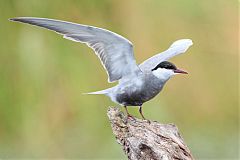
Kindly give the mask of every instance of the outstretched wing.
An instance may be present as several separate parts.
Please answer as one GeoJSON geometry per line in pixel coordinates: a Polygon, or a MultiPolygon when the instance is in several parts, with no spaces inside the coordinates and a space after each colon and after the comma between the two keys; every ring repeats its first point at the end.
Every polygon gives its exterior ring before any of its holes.
{"type": "Polygon", "coordinates": [[[187,49],[193,44],[192,40],[188,39],[182,39],[174,42],[167,50],[152,57],[146,60],[142,63],[139,66],[142,71],[149,71],[159,64],[160,62],[165,61],[173,57],[182,53],[186,52],[187,49]]]}
{"type": "Polygon", "coordinates": [[[43,18],[23,17],[13,18],[9,20],[16,21],[38,26],[52,30],[64,36],[64,38],[75,41],[85,43],[94,50],[96,54],[100,59],[102,63],[107,72],[108,76],[108,82],[112,82],[120,79],[131,74],[136,73],[140,71],[136,63],[133,52],[133,48],[131,42],[123,37],[117,34],[107,30],[91,26],[78,24],[64,21],[43,18]]]}

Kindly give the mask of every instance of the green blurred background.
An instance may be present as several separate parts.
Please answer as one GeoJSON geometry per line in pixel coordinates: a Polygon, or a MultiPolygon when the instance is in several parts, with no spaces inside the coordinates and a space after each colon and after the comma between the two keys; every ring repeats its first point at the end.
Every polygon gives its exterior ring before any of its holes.
{"type": "MultiPolygon", "coordinates": [[[[84,45],[69,41],[50,31],[27,25],[10,22],[8,18],[20,16],[29,16],[53,18],[101,27],[114,31],[128,38],[134,45],[135,57],[139,63],[151,56],[168,48],[173,41],[183,38],[191,38],[194,44],[186,53],[171,60],[178,66],[187,70],[190,74],[186,76],[176,76],[169,81],[161,94],[151,101],[144,104],[144,111],[147,118],[164,123],[176,123],[194,156],[198,159],[237,159],[238,151],[238,55],[238,2],[233,0],[174,0],[170,1],[158,0],[55,0],[0,0],[0,128],[0,158],[68,158],[85,159],[126,159],[121,148],[115,141],[106,114],[108,106],[117,106],[105,96],[93,96],[81,95],[85,92],[100,90],[116,84],[107,84],[107,75],[93,51],[84,45]]],[[[132,107],[129,112],[139,117],[137,109],[132,107]]]]}

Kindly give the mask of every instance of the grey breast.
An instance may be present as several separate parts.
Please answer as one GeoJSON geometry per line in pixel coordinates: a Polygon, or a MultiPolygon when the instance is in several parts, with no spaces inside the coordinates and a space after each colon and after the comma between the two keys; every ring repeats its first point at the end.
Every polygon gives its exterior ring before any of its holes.
{"type": "Polygon", "coordinates": [[[151,73],[145,73],[142,75],[125,82],[119,86],[116,96],[116,101],[119,103],[123,105],[130,106],[139,106],[143,104],[145,102],[151,99],[157,95],[161,90],[163,86],[163,83],[156,77],[151,73]]]}

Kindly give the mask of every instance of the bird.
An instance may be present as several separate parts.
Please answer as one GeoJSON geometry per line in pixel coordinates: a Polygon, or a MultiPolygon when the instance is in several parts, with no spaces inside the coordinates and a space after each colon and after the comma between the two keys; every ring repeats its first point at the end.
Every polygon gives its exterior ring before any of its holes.
{"type": "Polygon", "coordinates": [[[17,17],[8,19],[11,21],[26,23],[51,30],[63,36],[63,38],[77,42],[83,43],[92,48],[100,60],[108,76],[108,82],[110,83],[118,81],[117,85],[100,91],[86,93],[89,94],[99,94],[108,96],[112,101],[124,107],[128,117],[133,117],[128,111],[127,106],[138,106],[142,119],[146,119],[143,114],[142,107],[144,103],[152,99],[159,94],[168,80],[175,75],[180,74],[187,74],[187,72],[176,67],[173,63],[168,61],[171,58],[187,51],[187,50],[193,43],[191,39],[181,39],[172,43],[168,49],[149,58],[140,64],[137,63],[134,57],[133,45],[129,40],[118,34],[108,30],[88,25],[79,24],[60,20],[44,18],[30,17],[17,17]]]}

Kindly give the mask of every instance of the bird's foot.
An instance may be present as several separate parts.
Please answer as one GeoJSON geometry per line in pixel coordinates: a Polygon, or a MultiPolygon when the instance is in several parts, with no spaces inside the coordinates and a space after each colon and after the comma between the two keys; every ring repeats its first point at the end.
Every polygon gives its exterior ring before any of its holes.
{"type": "Polygon", "coordinates": [[[150,124],[151,124],[151,121],[147,119],[144,119],[144,121],[145,121],[150,124]]]}
{"type": "Polygon", "coordinates": [[[129,114],[127,114],[127,118],[130,119],[134,119],[135,121],[135,117],[129,114]]]}
{"type": "Polygon", "coordinates": [[[142,121],[144,121],[150,124],[151,123],[150,120],[149,120],[142,116],[142,121]]]}

